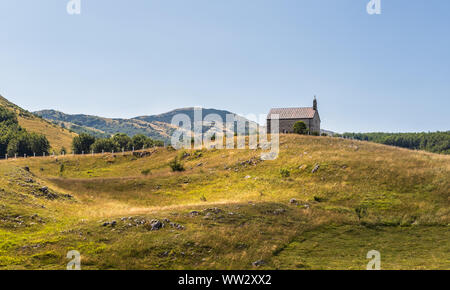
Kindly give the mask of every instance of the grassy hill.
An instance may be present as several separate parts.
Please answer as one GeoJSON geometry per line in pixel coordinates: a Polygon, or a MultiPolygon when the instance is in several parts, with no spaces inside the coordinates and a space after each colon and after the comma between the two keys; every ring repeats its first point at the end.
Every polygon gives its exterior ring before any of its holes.
{"type": "Polygon", "coordinates": [[[450,269],[450,156],[414,151],[377,144],[329,137],[314,137],[282,134],[280,157],[272,161],[260,161],[261,150],[196,150],[176,151],[166,148],[155,148],[145,153],[47,158],[37,158],[0,161],[0,269],[65,269],[67,250],[78,250],[82,256],[82,269],[365,269],[368,262],[365,255],[371,250],[381,251],[381,269],[450,269]],[[168,165],[178,155],[186,171],[173,173],[168,165]],[[161,229],[155,219],[165,225],[161,229]]]}
{"type": "MultiPolygon", "coordinates": [[[[80,134],[87,133],[99,137],[111,136],[117,133],[125,133],[130,136],[139,134],[143,134],[153,139],[164,141],[169,141],[172,134],[178,127],[171,125],[172,118],[177,114],[186,114],[192,120],[191,127],[194,128],[194,108],[187,108],[177,109],[160,115],[142,116],[130,119],[109,118],[80,114],[72,115],[53,110],[45,110],[34,112],[34,114],[57,124],[70,129],[80,134]]],[[[233,114],[238,118],[247,122],[255,123],[228,111],[212,109],[203,109],[202,113],[204,117],[210,114],[218,114],[225,122],[227,114],[233,114]]],[[[204,132],[211,127],[204,126],[204,132]]]]}
{"type": "Polygon", "coordinates": [[[6,99],[0,95],[0,106],[8,109],[16,113],[20,126],[30,132],[32,132],[45,135],[50,143],[52,149],[59,152],[62,147],[65,147],[68,151],[71,147],[73,137],[77,135],[77,134],[70,131],[61,127],[51,123],[41,118],[37,117],[33,114],[10,102],[6,99]]]}

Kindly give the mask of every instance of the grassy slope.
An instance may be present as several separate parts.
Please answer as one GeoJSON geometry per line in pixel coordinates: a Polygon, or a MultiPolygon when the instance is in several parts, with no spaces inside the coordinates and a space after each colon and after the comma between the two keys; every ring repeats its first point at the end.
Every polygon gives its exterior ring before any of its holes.
{"type": "Polygon", "coordinates": [[[20,126],[24,128],[30,132],[33,132],[45,135],[49,141],[51,146],[54,151],[59,152],[62,147],[66,148],[66,150],[70,150],[73,137],[77,135],[69,131],[53,124],[43,119],[39,118],[17,106],[13,104],[1,96],[0,97],[0,106],[3,106],[13,111],[17,114],[20,126]]]}
{"type": "Polygon", "coordinates": [[[367,263],[364,255],[373,248],[382,252],[382,269],[450,269],[449,225],[450,219],[450,157],[337,138],[286,135],[281,137],[281,153],[278,160],[257,162],[260,151],[238,150],[186,151],[191,154],[183,159],[186,172],[172,173],[167,164],[179,153],[162,148],[156,149],[147,157],[99,155],[95,156],[0,161],[0,268],[40,268],[63,269],[66,262],[67,250],[76,249],[82,253],[82,266],[86,269],[130,269],[137,268],[160,269],[232,269],[253,268],[252,262],[262,259],[267,262],[262,268],[297,269],[363,269],[367,263]],[[156,231],[148,231],[144,225],[135,226],[137,220],[150,220],[167,218],[186,227],[183,231],[169,227],[156,231]],[[60,195],[53,200],[34,195],[44,183],[60,195]],[[101,227],[102,221],[118,221],[117,227],[101,227]],[[290,177],[280,177],[280,168],[290,169],[290,177]],[[310,172],[316,163],[321,165],[317,173],[310,172]],[[221,212],[202,211],[216,206],[221,212]],[[291,198],[298,199],[299,205],[289,204],[291,198]],[[189,215],[192,210],[201,212],[198,216],[189,215]],[[31,173],[23,170],[23,166],[29,166],[31,173]],[[68,193],[75,197],[69,199],[63,195],[68,193]],[[30,177],[34,179],[32,183],[26,182],[30,177]]]}

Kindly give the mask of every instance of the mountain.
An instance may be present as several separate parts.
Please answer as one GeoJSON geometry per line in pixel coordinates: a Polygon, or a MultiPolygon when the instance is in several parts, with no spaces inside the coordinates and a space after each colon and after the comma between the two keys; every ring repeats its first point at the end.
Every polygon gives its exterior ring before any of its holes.
{"type": "MultiPolygon", "coordinates": [[[[118,133],[125,133],[131,136],[138,134],[142,134],[155,139],[164,141],[168,141],[173,133],[178,127],[171,124],[172,118],[178,114],[184,114],[190,117],[191,121],[191,129],[194,125],[194,107],[177,109],[166,113],[157,115],[141,116],[129,119],[115,118],[107,118],[96,116],[80,114],[72,115],[53,110],[45,110],[34,112],[34,114],[61,126],[68,128],[78,133],[89,133],[95,136],[103,137],[112,135],[118,133]]],[[[207,109],[202,109],[202,113],[203,117],[210,114],[215,114],[221,117],[224,122],[226,121],[226,115],[231,114],[237,119],[256,125],[256,123],[245,118],[225,110],[207,109]]],[[[207,130],[212,126],[204,126],[203,131],[207,130]]],[[[248,125],[245,127],[248,129],[248,125]]]]}
{"type": "Polygon", "coordinates": [[[16,114],[20,126],[30,132],[41,134],[45,136],[48,140],[52,149],[58,151],[63,147],[67,149],[71,148],[72,140],[77,134],[43,119],[20,107],[12,103],[2,96],[0,94],[0,106],[16,114]]]}

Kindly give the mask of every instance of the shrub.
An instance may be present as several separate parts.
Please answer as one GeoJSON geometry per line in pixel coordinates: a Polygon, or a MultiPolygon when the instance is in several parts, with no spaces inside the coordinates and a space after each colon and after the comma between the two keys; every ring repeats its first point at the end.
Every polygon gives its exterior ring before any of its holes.
{"type": "Polygon", "coordinates": [[[146,175],[150,174],[151,172],[151,170],[149,169],[145,169],[141,171],[141,174],[146,175]]]}
{"type": "Polygon", "coordinates": [[[174,160],[169,163],[169,165],[174,173],[175,172],[177,171],[180,172],[185,170],[183,164],[179,161],[178,157],[175,157],[174,160]]]}
{"type": "Polygon", "coordinates": [[[314,196],[314,201],[318,202],[322,202],[325,201],[325,198],[318,196],[314,196]]]}
{"type": "Polygon", "coordinates": [[[67,152],[68,151],[64,148],[66,147],[62,147],[60,150],[60,155],[66,154],[67,152]]]}
{"type": "Polygon", "coordinates": [[[293,125],[293,129],[294,133],[299,134],[307,134],[308,131],[306,125],[303,121],[298,121],[293,125]]]}
{"type": "Polygon", "coordinates": [[[290,171],[288,169],[284,168],[282,168],[281,170],[280,168],[280,173],[283,178],[286,178],[290,176],[290,171]]]}

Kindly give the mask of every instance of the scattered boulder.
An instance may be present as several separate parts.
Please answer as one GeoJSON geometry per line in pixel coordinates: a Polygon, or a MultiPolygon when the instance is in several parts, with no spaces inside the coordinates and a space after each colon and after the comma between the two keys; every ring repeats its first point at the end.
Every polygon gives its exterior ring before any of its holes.
{"type": "Polygon", "coordinates": [[[293,204],[297,205],[298,203],[298,202],[295,198],[291,198],[293,199],[290,199],[289,203],[292,204],[293,204]]]}
{"type": "Polygon", "coordinates": [[[257,267],[265,265],[267,263],[263,260],[259,260],[254,262],[251,264],[255,267],[257,267]]]}
{"type": "Polygon", "coordinates": [[[278,215],[285,213],[287,211],[284,209],[277,209],[273,211],[273,214],[278,215]]]}
{"type": "Polygon", "coordinates": [[[204,210],[203,211],[203,212],[208,213],[208,212],[212,213],[217,214],[221,213],[223,211],[219,208],[216,207],[212,208],[208,208],[204,210]]]}
{"type": "Polygon", "coordinates": [[[164,225],[161,221],[157,220],[152,220],[149,225],[150,225],[149,230],[153,231],[158,230],[164,227],[164,225]]]}
{"type": "Polygon", "coordinates": [[[184,230],[185,228],[185,227],[179,224],[175,223],[170,223],[169,225],[173,228],[177,229],[178,230],[184,230]]]}
{"type": "Polygon", "coordinates": [[[197,211],[192,211],[188,214],[191,216],[198,216],[200,213],[197,211]]]}
{"type": "Polygon", "coordinates": [[[30,172],[30,168],[27,166],[25,166],[24,169],[25,171],[30,172]]]}
{"type": "Polygon", "coordinates": [[[316,164],[312,171],[312,173],[315,173],[319,170],[320,166],[319,164],[316,164]]]}

